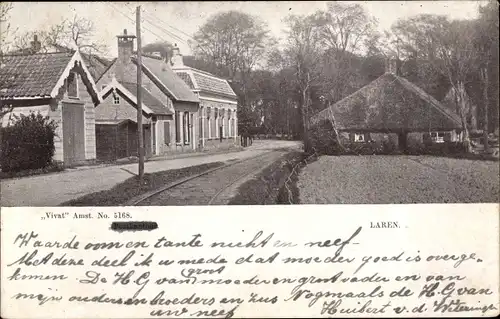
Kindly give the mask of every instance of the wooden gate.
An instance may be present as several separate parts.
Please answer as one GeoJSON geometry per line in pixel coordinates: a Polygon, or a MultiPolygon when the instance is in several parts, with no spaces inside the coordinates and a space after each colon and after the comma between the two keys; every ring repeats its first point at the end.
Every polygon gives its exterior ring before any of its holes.
{"type": "Polygon", "coordinates": [[[62,107],[63,141],[63,146],[64,162],[65,166],[71,166],[79,162],[83,162],[85,159],[85,136],[84,113],[84,104],[69,104],[64,103],[62,107]]]}

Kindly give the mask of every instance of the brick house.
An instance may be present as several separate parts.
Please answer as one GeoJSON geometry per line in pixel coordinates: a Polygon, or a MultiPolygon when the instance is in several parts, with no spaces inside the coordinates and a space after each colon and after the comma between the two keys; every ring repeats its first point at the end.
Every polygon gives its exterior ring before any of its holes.
{"type": "Polygon", "coordinates": [[[2,86],[0,90],[0,95],[2,107],[12,107],[12,111],[3,116],[2,123],[4,127],[12,124],[16,117],[14,115],[28,115],[32,112],[38,112],[54,120],[57,125],[56,136],[54,140],[55,148],[54,160],[63,163],[66,167],[94,161],[96,157],[95,130],[95,108],[101,101],[96,85],[78,50],[73,52],[3,55],[1,63],[0,82],[2,86]]]}
{"type": "Polygon", "coordinates": [[[342,137],[354,143],[387,141],[397,144],[404,150],[408,148],[450,142],[456,142],[461,140],[461,124],[460,117],[452,110],[438,101],[415,84],[400,76],[398,70],[398,60],[391,59],[386,62],[386,73],[355,92],[311,117],[311,124],[314,125],[323,120],[333,120],[337,129],[342,137]]]}
{"type": "MultiPolygon", "coordinates": [[[[157,57],[142,56],[142,69],[143,125],[145,153],[147,157],[176,152],[194,151],[199,148],[195,138],[197,131],[199,99],[181,79],[177,76],[166,62],[157,57]]],[[[120,141],[137,139],[137,130],[132,129],[137,121],[137,60],[133,51],[135,36],[126,34],[124,29],[124,34],[118,36],[118,56],[97,80],[97,84],[101,91],[102,102],[96,110],[97,132],[98,132],[97,149],[104,151],[110,144],[110,140],[120,141]],[[105,131],[114,132],[121,132],[116,138],[105,137],[105,131]],[[127,125],[127,129],[117,127],[118,123],[127,125]],[[126,138],[122,135],[128,132],[126,138]]],[[[99,151],[98,158],[108,160],[137,154],[136,148],[129,144],[126,152],[111,154],[99,151]]],[[[118,148],[127,149],[123,144],[118,148]]]]}
{"type": "Polygon", "coordinates": [[[180,53],[179,49],[176,45],[173,50],[173,55],[171,61],[172,68],[177,75],[183,80],[198,97],[200,101],[199,118],[199,144],[203,147],[207,148],[218,144],[220,140],[227,143],[238,143],[237,97],[227,81],[207,72],[203,71],[184,65],[183,57],[180,53]]]}

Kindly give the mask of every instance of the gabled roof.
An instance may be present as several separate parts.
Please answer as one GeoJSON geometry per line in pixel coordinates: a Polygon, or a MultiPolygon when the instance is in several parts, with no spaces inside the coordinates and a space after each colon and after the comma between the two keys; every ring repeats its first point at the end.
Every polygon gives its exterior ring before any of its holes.
{"type": "MultiPolygon", "coordinates": [[[[164,89],[173,100],[178,101],[190,102],[195,103],[199,103],[199,99],[191,90],[185,82],[179,78],[169,65],[162,60],[146,57],[142,57],[143,70],[157,85],[164,89]]],[[[135,56],[132,60],[137,63],[135,56]]]]}
{"type": "Polygon", "coordinates": [[[391,73],[386,73],[377,79],[350,95],[327,108],[312,117],[310,121],[314,124],[324,119],[334,119],[337,129],[358,130],[380,130],[397,129],[422,130],[461,129],[461,122],[459,116],[445,107],[437,100],[416,85],[401,77],[391,73]]]}
{"type": "Polygon", "coordinates": [[[86,85],[92,87],[91,94],[96,104],[100,102],[97,88],[91,75],[82,59],[81,54],[77,51],[73,53],[68,52],[21,55],[4,55],[0,67],[0,82],[2,86],[0,89],[0,95],[1,99],[34,99],[55,98],[58,94],[60,88],[64,85],[64,81],[69,75],[71,71],[76,65],[81,66],[82,72],[82,79],[86,85]]]}
{"type": "Polygon", "coordinates": [[[92,55],[88,54],[81,53],[82,57],[90,72],[95,82],[99,81],[98,80],[105,72],[114,61],[108,61],[108,60],[93,54],[92,55]]]}
{"type": "MultiPolygon", "coordinates": [[[[170,110],[161,102],[156,98],[147,90],[143,87],[141,88],[143,104],[147,105],[151,109],[153,114],[160,115],[170,115],[174,113],[170,110]]],[[[131,93],[137,98],[137,83],[131,83],[121,82],[122,85],[131,93]]]]}
{"type": "Polygon", "coordinates": [[[192,90],[210,93],[236,99],[237,97],[227,80],[218,77],[210,73],[201,70],[186,66],[173,67],[174,72],[176,72],[192,90]]]}
{"type": "Polygon", "coordinates": [[[399,82],[409,90],[413,91],[422,99],[433,106],[437,110],[444,116],[450,120],[461,126],[461,121],[459,115],[454,112],[450,109],[446,107],[440,102],[431,95],[426,92],[422,89],[413,83],[402,77],[397,77],[399,82]]]}
{"type": "MultiPolygon", "coordinates": [[[[110,93],[117,90],[123,94],[129,100],[136,106],[137,104],[137,84],[128,82],[119,81],[115,78],[108,84],[107,84],[100,93],[103,99],[107,97],[110,93]]],[[[157,99],[147,90],[143,87],[141,91],[142,93],[142,106],[143,112],[149,115],[169,115],[173,114],[164,104],[157,99]]]]}
{"type": "MultiPolygon", "coordinates": [[[[114,61],[115,60],[109,60],[103,57],[99,56],[95,54],[91,54],[80,52],[80,54],[87,67],[95,82],[96,82],[114,61]]],[[[76,51],[76,49],[63,45],[55,43],[57,44],[51,44],[43,48],[47,51],[41,52],[34,52],[32,47],[16,50],[9,54],[13,55],[32,55],[37,53],[40,54],[67,53],[73,55],[76,51]]]]}

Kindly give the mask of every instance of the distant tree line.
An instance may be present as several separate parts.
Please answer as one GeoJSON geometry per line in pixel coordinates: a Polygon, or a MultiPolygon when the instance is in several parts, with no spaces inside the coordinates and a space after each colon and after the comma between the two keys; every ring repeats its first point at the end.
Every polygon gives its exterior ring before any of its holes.
{"type": "Polygon", "coordinates": [[[488,132],[497,131],[499,119],[498,50],[499,46],[498,3],[491,1],[479,7],[478,18],[471,20],[452,20],[444,16],[424,14],[398,20],[389,31],[382,34],[377,31],[377,21],[365,11],[361,4],[332,2],[327,4],[325,9],[310,15],[290,15],[284,21],[287,29],[286,38],[277,45],[278,41],[271,36],[266,25],[259,18],[242,12],[232,11],[214,14],[195,34],[192,46],[197,67],[229,79],[239,98],[239,116],[245,125],[261,126],[266,132],[292,134],[304,138],[308,131],[307,125],[309,116],[349,95],[384,73],[386,57],[394,56],[401,60],[401,74],[441,101],[450,90],[456,103],[456,113],[461,116],[463,129],[468,133],[470,126],[466,119],[468,111],[463,94],[467,93],[478,108],[477,127],[488,132]]]}
{"type": "MultiPolygon", "coordinates": [[[[401,74],[439,100],[451,92],[457,114],[461,117],[463,129],[467,132],[473,127],[489,132],[498,131],[499,115],[499,42],[498,5],[494,0],[478,6],[478,18],[470,20],[452,20],[445,16],[430,14],[421,14],[396,21],[388,32],[377,32],[377,20],[366,12],[360,3],[328,2],[324,9],[309,15],[290,15],[284,19],[286,34],[285,39],[275,39],[270,33],[267,25],[258,17],[236,11],[216,13],[205,22],[194,35],[190,45],[194,55],[184,58],[186,64],[227,79],[238,96],[239,104],[238,113],[240,128],[260,128],[262,132],[288,134],[305,139],[309,130],[307,123],[310,116],[354,92],[383,74],[386,57],[394,56],[401,60],[401,74]],[[476,122],[473,126],[468,119],[469,109],[464,95],[469,96],[478,108],[476,122]]],[[[78,46],[81,50],[103,51],[105,47],[93,39],[94,25],[90,21],[76,17],[53,25],[38,35],[43,47],[54,44],[78,46]]],[[[145,45],[144,53],[158,52],[167,60],[172,54],[172,44],[166,41],[145,45]]],[[[20,50],[28,48],[33,33],[18,34],[10,47],[20,50]]],[[[12,5],[1,3],[0,17],[4,22],[12,5]]],[[[3,27],[2,38],[6,38],[4,33],[13,31],[3,27]]]]}

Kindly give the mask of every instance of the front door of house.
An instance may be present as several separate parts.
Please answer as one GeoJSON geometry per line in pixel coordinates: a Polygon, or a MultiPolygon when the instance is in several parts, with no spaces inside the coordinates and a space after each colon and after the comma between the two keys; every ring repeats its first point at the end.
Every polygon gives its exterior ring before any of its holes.
{"type": "Polygon", "coordinates": [[[85,135],[84,112],[84,105],[76,103],[63,103],[62,108],[63,149],[64,159],[64,164],[67,166],[71,166],[77,163],[85,160],[85,135]]]}

